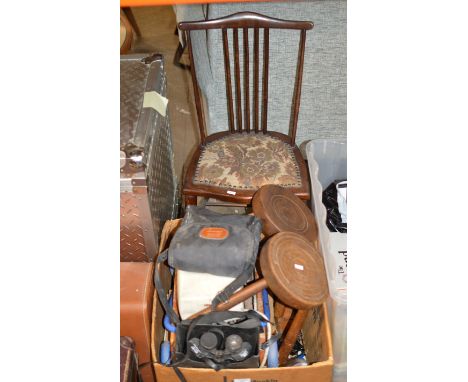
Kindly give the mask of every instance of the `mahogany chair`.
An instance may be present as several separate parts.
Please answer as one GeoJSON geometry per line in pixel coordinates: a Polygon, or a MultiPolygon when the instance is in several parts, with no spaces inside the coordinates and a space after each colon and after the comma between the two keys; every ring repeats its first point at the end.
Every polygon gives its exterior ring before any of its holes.
{"type": "Polygon", "coordinates": [[[275,184],[288,188],[304,201],[310,199],[308,174],[304,160],[295,142],[300,103],[306,32],[313,28],[313,23],[305,21],[290,21],[267,17],[253,12],[241,12],[226,17],[210,20],[179,23],[179,28],[184,34],[188,48],[201,143],[191,159],[184,182],[183,193],[186,205],[197,204],[197,196],[235,203],[250,204],[256,190],[266,184],[275,184]],[[226,93],[228,117],[226,124],[227,131],[206,135],[204,112],[191,43],[191,32],[199,30],[216,30],[220,30],[222,34],[226,93]],[[297,30],[300,36],[289,130],[288,135],[277,132],[268,131],[267,116],[269,105],[268,89],[269,55],[269,29],[284,29],[297,30]],[[249,29],[253,29],[253,93],[249,84],[250,73],[249,68],[249,29]],[[234,96],[232,87],[231,68],[228,29],[232,29],[234,65],[234,96]],[[259,79],[260,65],[260,31],[263,31],[263,61],[261,99],[259,79]],[[244,74],[242,84],[239,54],[239,29],[243,36],[243,66],[244,74]],[[253,100],[253,109],[251,114],[251,91],[253,100]]]}

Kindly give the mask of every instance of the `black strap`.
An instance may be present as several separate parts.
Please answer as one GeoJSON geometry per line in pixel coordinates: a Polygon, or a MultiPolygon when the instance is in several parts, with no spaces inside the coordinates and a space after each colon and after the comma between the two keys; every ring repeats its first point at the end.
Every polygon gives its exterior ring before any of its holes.
{"type": "Polygon", "coordinates": [[[216,295],[211,304],[211,309],[213,312],[218,304],[226,302],[231,295],[241,287],[244,286],[252,275],[254,267],[254,263],[247,263],[242,271],[239,276],[229,284],[220,292],[216,295]]]}
{"type": "Polygon", "coordinates": [[[187,382],[186,378],[184,376],[180,370],[177,366],[173,366],[173,368],[177,376],[181,382],[187,382]]]}
{"type": "Polygon", "coordinates": [[[168,304],[166,292],[163,287],[160,278],[160,267],[159,265],[163,262],[167,260],[168,256],[168,251],[167,249],[161,253],[158,257],[156,263],[156,268],[154,274],[154,281],[155,289],[157,290],[158,296],[163,307],[165,311],[169,316],[172,322],[176,325],[180,323],[180,319],[171,306],[168,304]]]}
{"type": "Polygon", "coordinates": [[[216,363],[212,360],[208,358],[203,358],[203,360],[207,365],[208,366],[216,371],[217,371],[221,370],[224,366],[220,364],[216,363]]]}
{"type": "MultiPolygon", "coordinates": [[[[178,367],[174,365],[166,365],[164,366],[172,367],[174,370],[177,376],[181,382],[187,382],[186,378],[184,376],[178,367]]],[[[149,365],[157,364],[159,362],[153,362],[149,361],[151,362],[146,362],[142,364],[139,365],[139,369],[140,369],[149,365]]],[[[136,382],[144,382],[138,369],[138,381],[136,382]]]]}

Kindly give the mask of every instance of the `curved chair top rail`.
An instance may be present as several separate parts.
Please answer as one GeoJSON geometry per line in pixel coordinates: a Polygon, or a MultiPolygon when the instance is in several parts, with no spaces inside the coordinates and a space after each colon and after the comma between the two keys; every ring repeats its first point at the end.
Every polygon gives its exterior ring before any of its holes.
{"type": "Polygon", "coordinates": [[[227,28],[262,28],[285,29],[308,30],[313,29],[313,23],[308,21],[297,21],[285,20],[269,17],[253,12],[240,12],[228,16],[210,20],[202,21],[180,22],[178,26],[180,30],[201,30],[227,28]]]}

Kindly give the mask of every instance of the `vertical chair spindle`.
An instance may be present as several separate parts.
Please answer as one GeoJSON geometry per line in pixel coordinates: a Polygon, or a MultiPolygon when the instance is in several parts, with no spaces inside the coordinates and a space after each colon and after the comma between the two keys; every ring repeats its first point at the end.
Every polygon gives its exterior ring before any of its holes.
{"type": "Polygon", "coordinates": [[[300,106],[301,89],[304,59],[305,46],[306,32],[305,30],[301,30],[299,45],[298,61],[297,65],[296,78],[294,92],[293,101],[292,120],[291,125],[290,144],[293,145],[295,144],[296,133],[297,129],[298,118],[300,106]]]}
{"type": "Polygon", "coordinates": [[[234,55],[235,82],[236,100],[236,108],[237,114],[236,112],[237,128],[239,133],[243,132],[242,131],[242,105],[240,83],[240,75],[239,52],[238,29],[234,27],[233,33],[234,55]]]}
{"type": "Polygon", "coordinates": [[[235,132],[234,121],[233,102],[232,93],[231,77],[230,66],[229,50],[228,43],[227,28],[222,29],[223,45],[224,58],[225,70],[226,94],[228,105],[228,120],[230,132],[233,133],[235,132]]]}
{"type": "Polygon", "coordinates": [[[259,130],[259,121],[258,123],[259,117],[259,79],[259,29],[255,27],[254,32],[254,128],[256,134],[259,130]]]}
{"type": "Polygon", "coordinates": [[[198,121],[200,128],[200,136],[202,144],[204,144],[206,139],[206,131],[204,114],[203,107],[201,102],[200,89],[199,90],[196,74],[195,62],[193,58],[193,54],[191,40],[191,31],[186,31],[186,39],[188,47],[190,61],[191,65],[190,65],[192,81],[195,95],[195,100],[197,111],[198,121]]]}
{"type": "Polygon", "coordinates": [[[262,98],[262,129],[263,133],[267,133],[267,123],[268,101],[268,80],[269,72],[268,74],[269,68],[269,28],[264,28],[264,43],[263,66],[263,75],[262,98]]]}
{"type": "Polygon", "coordinates": [[[248,33],[248,29],[244,27],[243,32],[244,56],[244,92],[245,96],[244,97],[245,102],[244,103],[244,124],[246,132],[249,133],[250,131],[250,99],[249,95],[250,91],[249,84],[249,48],[248,33]]]}

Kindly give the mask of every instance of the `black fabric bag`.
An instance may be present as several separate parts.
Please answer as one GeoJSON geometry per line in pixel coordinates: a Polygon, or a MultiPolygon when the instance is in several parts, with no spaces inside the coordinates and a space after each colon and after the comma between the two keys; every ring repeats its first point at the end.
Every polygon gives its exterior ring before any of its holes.
{"type": "MultiPolygon", "coordinates": [[[[176,269],[193,272],[206,273],[220,276],[237,277],[212,300],[212,310],[220,303],[224,302],[238,289],[244,285],[252,275],[256,260],[262,227],[261,222],[258,218],[248,215],[226,215],[213,212],[203,207],[188,206],[182,224],[177,230],[167,250],[160,254],[157,260],[157,265],[167,260],[170,266],[176,269]]],[[[172,322],[179,323],[179,319],[171,307],[167,304],[166,295],[159,278],[159,273],[157,267],[154,279],[159,298],[166,312],[170,315],[172,322]]]]}
{"type": "Polygon", "coordinates": [[[240,368],[259,368],[259,335],[261,322],[266,320],[254,311],[240,312],[224,311],[222,312],[212,312],[198,317],[192,320],[184,320],[177,326],[175,358],[172,366],[181,367],[205,368],[209,367],[218,370],[225,368],[237,369],[240,368]],[[200,349],[201,348],[200,339],[205,332],[213,331],[219,333],[222,339],[217,346],[216,351],[214,348],[211,354],[201,354],[200,349]],[[232,334],[240,336],[243,342],[243,347],[244,354],[240,354],[242,359],[230,354],[224,341],[232,334]]]}
{"type": "Polygon", "coordinates": [[[189,206],[182,224],[171,241],[168,256],[168,262],[171,267],[186,271],[206,273],[221,276],[236,277],[244,271],[247,266],[255,263],[260,238],[261,226],[261,221],[254,216],[244,215],[227,215],[219,214],[202,207],[189,206]]]}

